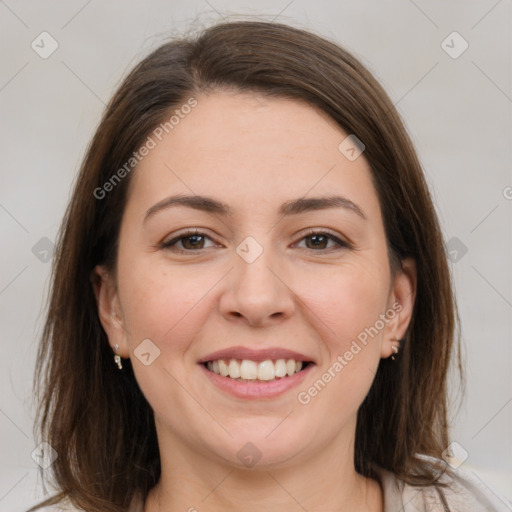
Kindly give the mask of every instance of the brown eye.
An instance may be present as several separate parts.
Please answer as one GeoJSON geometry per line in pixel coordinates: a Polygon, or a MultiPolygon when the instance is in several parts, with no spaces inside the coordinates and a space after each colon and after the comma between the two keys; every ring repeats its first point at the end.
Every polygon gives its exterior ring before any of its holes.
{"type": "Polygon", "coordinates": [[[180,239],[183,247],[186,249],[202,249],[204,245],[204,237],[201,235],[193,235],[191,236],[183,237],[180,239]]]}
{"type": "Polygon", "coordinates": [[[206,239],[211,240],[208,236],[203,233],[196,231],[191,232],[183,233],[169,241],[163,243],[162,248],[179,251],[186,252],[191,252],[203,249],[205,248],[205,243],[206,239]]]}
{"type": "MultiPolygon", "coordinates": [[[[310,235],[307,237],[305,237],[306,242],[308,240],[312,241],[311,242],[311,247],[307,247],[309,248],[314,249],[323,249],[327,248],[326,243],[327,245],[330,239],[326,235],[320,234],[313,234],[315,235],[310,235]]],[[[307,242],[306,245],[308,245],[307,242]]]]}
{"type": "Polygon", "coordinates": [[[315,251],[329,250],[343,248],[348,248],[349,244],[340,240],[335,236],[329,233],[325,232],[314,231],[309,233],[300,240],[306,240],[306,249],[317,250],[315,251]],[[327,247],[329,242],[333,242],[334,246],[327,247]]]}

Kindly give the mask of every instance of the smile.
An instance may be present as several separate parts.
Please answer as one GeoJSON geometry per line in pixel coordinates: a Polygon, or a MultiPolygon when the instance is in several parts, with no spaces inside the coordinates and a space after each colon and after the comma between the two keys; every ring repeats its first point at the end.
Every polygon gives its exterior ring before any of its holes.
{"type": "Polygon", "coordinates": [[[238,360],[234,359],[228,360],[221,359],[198,364],[204,374],[216,388],[220,389],[223,393],[243,399],[254,399],[273,398],[283,394],[302,382],[315,365],[313,362],[280,359],[276,360],[266,360],[258,362],[251,360],[238,360]]]}
{"type": "Polygon", "coordinates": [[[214,361],[208,361],[206,364],[207,369],[213,373],[239,381],[263,381],[267,382],[293,375],[301,371],[304,366],[309,362],[297,361],[293,359],[281,359],[273,360],[269,359],[259,362],[247,359],[240,360],[234,359],[219,359],[214,361]]]}

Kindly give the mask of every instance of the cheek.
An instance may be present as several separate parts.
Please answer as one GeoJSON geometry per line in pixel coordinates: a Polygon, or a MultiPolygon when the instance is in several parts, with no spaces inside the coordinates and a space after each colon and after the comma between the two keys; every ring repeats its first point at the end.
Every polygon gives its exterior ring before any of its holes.
{"type": "Polygon", "coordinates": [[[346,417],[355,414],[370,388],[380,361],[380,338],[383,330],[372,330],[385,310],[388,286],[386,275],[378,271],[380,267],[373,265],[348,264],[334,272],[325,273],[325,280],[320,272],[314,279],[318,286],[311,288],[311,277],[309,289],[304,285],[305,302],[313,314],[312,319],[326,351],[326,359],[321,361],[321,367],[312,386],[308,389],[303,389],[299,402],[306,405],[320,417],[326,413],[326,408],[340,411],[339,422],[343,422],[346,417]]]}
{"type": "Polygon", "coordinates": [[[376,281],[374,275],[348,272],[330,281],[328,287],[312,301],[307,304],[322,321],[315,324],[326,353],[326,359],[321,361],[321,366],[312,382],[300,390],[297,399],[312,416],[320,418],[328,417],[332,420],[319,428],[318,435],[322,435],[322,429],[328,428],[333,436],[351,418],[355,417],[357,411],[370,389],[380,361],[380,332],[372,337],[367,334],[369,328],[373,326],[384,311],[385,299],[384,280],[376,281]]]}
{"type": "Polygon", "coordinates": [[[356,339],[359,334],[375,324],[384,310],[386,304],[388,283],[386,276],[370,270],[365,265],[347,264],[335,270],[330,269],[323,273],[317,273],[313,281],[310,274],[304,276],[303,283],[297,285],[302,291],[299,295],[304,301],[308,307],[319,319],[316,324],[323,332],[323,339],[328,342],[331,357],[335,357],[349,348],[351,341],[356,339]]]}
{"type": "Polygon", "coordinates": [[[186,383],[187,375],[185,362],[188,356],[188,351],[204,319],[204,304],[201,299],[212,285],[206,286],[209,278],[196,276],[191,278],[190,273],[179,269],[163,268],[157,264],[150,264],[141,257],[138,261],[119,261],[119,289],[133,369],[139,386],[154,410],[163,415],[167,414],[169,404],[176,404],[185,409],[189,400],[177,381],[186,383]],[[145,365],[143,359],[139,359],[138,354],[149,351],[151,361],[149,365],[145,365]],[[146,339],[151,340],[152,344],[140,345],[146,339]]]}
{"type": "Polygon", "coordinates": [[[119,289],[125,322],[132,351],[142,339],[149,338],[163,350],[164,339],[168,350],[168,340],[172,340],[170,347],[173,352],[182,352],[190,342],[191,334],[187,332],[197,321],[196,316],[200,310],[197,306],[199,301],[209,287],[206,277],[189,279],[190,273],[178,267],[171,269],[160,264],[152,262],[143,258],[127,258],[119,261],[119,289]]]}

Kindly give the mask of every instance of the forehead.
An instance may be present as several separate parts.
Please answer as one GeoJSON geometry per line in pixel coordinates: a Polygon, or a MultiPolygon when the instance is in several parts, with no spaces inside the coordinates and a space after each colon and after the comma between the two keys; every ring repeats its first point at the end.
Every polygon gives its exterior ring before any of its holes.
{"type": "Polygon", "coordinates": [[[165,132],[139,164],[133,176],[131,188],[138,193],[131,195],[148,208],[167,195],[179,193],[214,196],[236,208],[251,208],[254,213],[259,205],[273,206],[274,202],[282,203],[292,198],[341,193],[371,211],[378,207],[378,201],[372,184],[370,168],[363,155],[351,162],[338,148],[348,135],[328,115],[304,102],[282,98],[270,98],[257,94],[220,92],[197,96],[197,105],[165,132]]]}
{"type": "Polygon", "coordinates": [[[220,159],[228,161],[232,158],[248,163],[262,160],[261,165],[271,162],[263,158],[271,155],[279,160],[272,165],[275,171],[279,171],[279,165],[291,161],[298,162],[306,156],[308,160],[316,159],[321,163],[337,154],[340,137],[346,136],[330,117],[320,110],[306,103],[286,98],[265,97],[259,94],[218,91],[209,95],[204,95],[197,98],[197,106],[164,136],[170,149],[180,148],[182,154],[186,153],[200,159],[220,159]]]}

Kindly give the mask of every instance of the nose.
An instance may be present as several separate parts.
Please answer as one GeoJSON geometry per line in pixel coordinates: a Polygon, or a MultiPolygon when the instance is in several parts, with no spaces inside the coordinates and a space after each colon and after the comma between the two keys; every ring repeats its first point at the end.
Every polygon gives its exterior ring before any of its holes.
{"type": "Polygon", "coordinates": [[[234,267],[232,271],[228,273],[224,290],[220,299],[220,308],[221,314],[231,321],[237,319],[244,322],[253,327],[262,327],[276,323],[292,316],[295,309],[295,298],[289,283],[290,279],[290,272],[271,255],[269,250],[265,250],[255,261],[247,262],[235,252],[234,257],[234,267]]]}

